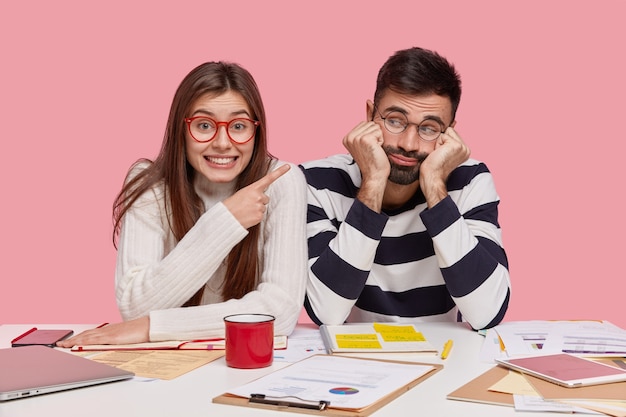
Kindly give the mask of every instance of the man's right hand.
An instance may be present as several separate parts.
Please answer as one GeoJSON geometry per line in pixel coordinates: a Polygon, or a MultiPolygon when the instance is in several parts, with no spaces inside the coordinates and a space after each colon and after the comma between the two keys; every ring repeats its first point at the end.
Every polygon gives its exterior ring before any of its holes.
{"type": "Polygon", "coordinates": [[[383,141],[383,134],[380,126],[376,123],[372,121],[365,121],[360,123],[343,138],[343,144],[352,156],[360,169],[362,177],[362,183],[357,198],[371,209],[377,212],[381,212],[382,202],[384,192],[390,172],[390,163],[386,154],[382,147],[383,141]]]}

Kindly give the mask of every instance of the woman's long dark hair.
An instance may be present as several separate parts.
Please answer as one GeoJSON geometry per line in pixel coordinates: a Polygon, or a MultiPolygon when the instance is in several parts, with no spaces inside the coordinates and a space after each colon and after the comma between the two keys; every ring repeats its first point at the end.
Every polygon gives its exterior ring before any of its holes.
{"type": "MultiPolygon", "coordinates": [[[[171,106],[161,150],[154,162],[145,159],[141,160],[151,162],[149,166],[124,185],[114,202],[113,209],[114,232],[113,239],[115,247],[119,236],[123,216],[140,196],[152,187],[162,182],[164,186],[164,199],[169,218],[169,225],[176,239],[180,241],[202,215],[205,209],[201,200],[194,190],[193,185],[195,170],[186,159],[185,142],[185,119],[189,114],[192,105],[197,99],[206,94],[218,96],[228,91],[234,91],[242,95],[252,111],[251,117],[260,122],[255,135],[253,154],[248,165],[238,177],[236,188],[238,190],[262,178],[268,171],[272,157],[269,153],[267,147],[265,111],[257,85],[250,73],[237,64],[221,62],[209,62],[198,66],[185,77],[177,89],[171,106]]],[[[240,298],[256,288],[257,278],[259,272],[258,243],[261,228],[257,225],[250,228],[247,236],[232,249],[227,258],[227,269],[222,292],[223,299],[240,298]]],[[[184,305],[199,305],[204,286],[184,305]]]]}

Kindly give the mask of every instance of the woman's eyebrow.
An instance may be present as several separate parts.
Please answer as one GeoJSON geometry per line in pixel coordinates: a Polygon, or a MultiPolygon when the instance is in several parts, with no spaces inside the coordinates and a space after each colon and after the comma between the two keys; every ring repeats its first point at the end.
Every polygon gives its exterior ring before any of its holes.
{"type": "MultiPolygon", "coordinates": [[[[192,114],[192,116],[201,115],[207,115],[205,116],[215,117],[215,113],[205,109],[196,109],[192,114]]],[[[239,110],[237,110],[230,113],[230,116],[240,116],[244,115],[248,117],[251,117],[247,110],[243,109],[239,110]]]]}

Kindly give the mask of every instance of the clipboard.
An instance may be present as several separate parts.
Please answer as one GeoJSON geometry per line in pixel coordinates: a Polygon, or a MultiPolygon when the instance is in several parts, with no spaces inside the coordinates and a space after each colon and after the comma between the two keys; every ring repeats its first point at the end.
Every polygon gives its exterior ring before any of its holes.
{"type": "MultiPolygon", "coordinates": [[[[444,365],[438,364],[413,362],[353,357],[341,357],[342,360],[379,362],[416,366],[429,367],[430,369],[408,383],[400,386],[376,401],[362,408],[342,408],[338,406],[334,406],[332,402],[321,401],[305,404],[279,399],[266,399],[261,395],[251,393],[248,398],[226,392],[212,399],[213,403],[248,407],[305,414],[344,417],[364,417],[368,416],[430,377],[442,369],[444,365]]],[[[313,357],[339,357],[332,355],[314,355],[313,357]]],[[[274,372],[279,372],[295,365],[293,364],[274,372]]],[[[312,357],[299,361],[304,362],[312,357]]],[[[263,380],[263,376],[256,381],[263,380]]]]}

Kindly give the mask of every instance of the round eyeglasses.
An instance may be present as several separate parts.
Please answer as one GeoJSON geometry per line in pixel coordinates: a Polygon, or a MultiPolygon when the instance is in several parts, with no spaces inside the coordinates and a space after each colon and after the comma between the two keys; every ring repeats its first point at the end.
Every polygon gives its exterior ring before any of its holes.
{"type": "Polygon", "coordinates": [[[193,139],[198,142],[205,143],[214,139],[217,135],[220,125],[225,126],[228,137],[233,142],[239,144],[244,144],[251,140],[255,135],[256,129],[260,122],[245,118],[236,118],[227,122],[223,121],[217,121],[211,118],[203,116],[196,116],[198,117],[185,118],[189,132],[193,139]]]}
{"type": "Polygon", "coordinates": [[[443,125],[438,121],[434,119],[426,119],[418,124],[409,122],[407,117],[404,113],[397,111],[391,111],[385,116],[381,115],[377,108],[376,109],[377,113],[384,123],[386,130],[393,134],[401,134],[411,125],[416,125],[419,137],[423,140],[429,142],[436,140],[445,129],[443,125]]]}

